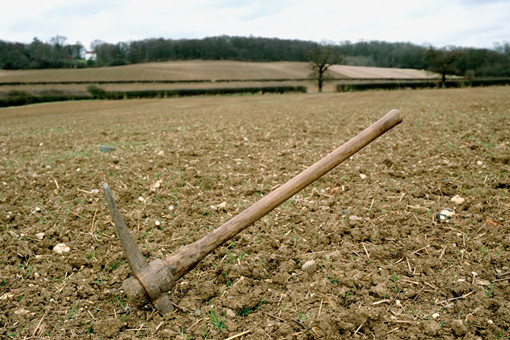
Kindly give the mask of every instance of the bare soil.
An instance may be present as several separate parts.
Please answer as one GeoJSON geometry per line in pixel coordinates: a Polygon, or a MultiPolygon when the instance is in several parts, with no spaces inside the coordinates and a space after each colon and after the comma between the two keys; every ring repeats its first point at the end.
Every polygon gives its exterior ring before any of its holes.
{"type": "Polygon", "coordinates": [[[342,75],[347,78],[365,78],[369,79],[374,78],[383,78],[410,79],[408,78],[418,79],[437,78],[437,74],[428,71],[422,70],[399,68],[366,67],[362,66],[334,65],[329,68],[332,71],[342,75]]]}
{"type": "Polygon", "coordinates": [[[178,61],[147,63],[110,67],[75,69],[20,70],[12,71],[4,71],[0,73],[0,82],[22,82],[51,81],[55,82],[62,81],[96,81],[171,80],[235,80],[258,79],[298,79],[307,78],[311,72],[308,62],[249,62],[227,61],[208,61],[194,60],[192,61],[178,61]]]}
{"type": "Polygon", "coordinates": [[[510,113],[510,87],[491,88],[289,95],[210,97],[152,100],[69,102],[0,109],[0,338],[104,338],[237,339],[336,339],[349,337],[363,339],[422,339],[427,338],[502,339],[510,337],[510,197],[510,139],[508,120],[510,113]],[[355,135],[394,107],[403,110],[404,122],[215,251],[176,284],[169,297],[177,307],[173,314],[161,316],[149,305],[142,309],[132,308],[120,287],[130,273],[100,189],[107,181],[140,249],[149,260],[161,258],[205,235],[355,135]],[[441,223],[433,217],[445,207],[456,211],[452,219],[441,223]],[[114,146],[112,153],[100,152],[101,145],[114,146]],[[451,201],[457,195],[464,201],[451,201]]]}
{"type": "MultiPolygon", "coordinates": [[[[6,96],[12,91],[23,91],[33,95],[41,95],[59,91],[83,95],[88,95],[87,87],[91,84],[67,84],[58,82],[71,82],[128,81],[134,83],[108,84],[98,85],[106,91],[117,91],[212,88],[288,85],[295,86],[306,86],[309,93],[317,93],[317,83],[310,78],[311,70],[308,62],[249,62],[227,61],[209,61],[193,60],[191,61],[178,61],[147,63],[110,67],[75,69],[17,70],[0,71],[0,97],[6,96]],[[136,81],[179,81],[176,83],[136,83],[136,81]],[[29,84],[37,82],[52,82],[55,84],[29,84]],[[185,81],[194,81],[189,84],[185,81]]],[[[324,87],[324,92],[334,92],[339,79],[357,78],[376,79],[414,78],[415,79],[431,78],[438,76],[422,70],[335,65],[330,68],[324,87]]]]}
{"type": "MultiPolygon", "coordinates": [[[[75,69],[61,69],[0,71],[0,82],[32,82],[43,81],[47,82],[78,81],[124,81],[147,80],[175,80],[179,81],[194,80],[224,80],[307,79],[311,72],[309,62],[249,62],[227,61],[208,61],[194,60],[192,61],[178,61],[147,63],[110,67],[75,69]]],[[[330,68],[330,74],[332,78],[429,78],[435,75],[421,70],[340,65],[335,65],[330,68]]]]}

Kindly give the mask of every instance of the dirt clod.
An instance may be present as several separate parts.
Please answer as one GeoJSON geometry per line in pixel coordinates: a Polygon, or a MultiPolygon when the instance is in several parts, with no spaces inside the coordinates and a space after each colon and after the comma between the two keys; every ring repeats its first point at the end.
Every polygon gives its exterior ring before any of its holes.
{"type": "Polygon", "coordinates": [[[468,333],[468,329],[464,324],[462,320],[453,320],[451,326],[455,335],[459,336],[463,336],[467,334],[468,333]]]}
{"type": "Polygon", "coordinates": [[[109,338],[113,338],[117,337],[122,327],[122,322],[117,318],[108,318],[101,320],[94,324],[94,333],[97,333],[100,337],[109,338]]]}

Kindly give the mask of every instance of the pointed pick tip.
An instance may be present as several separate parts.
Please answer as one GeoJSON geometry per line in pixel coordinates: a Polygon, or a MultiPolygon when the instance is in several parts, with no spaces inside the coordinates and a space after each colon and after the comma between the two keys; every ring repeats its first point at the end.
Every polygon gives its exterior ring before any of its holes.
{"type": "Polygon", "coordinates": [[[170,313],[174,310],[173,305],[172,305],[168,296],[166,293],[162,293],[164,294],[157,299],[153,301],[152,302],[154,306],[159,312],[163,315],[170,313]]]}
{"type": "Polygon", "coordinates": [[[109,187],[106,182],[103,185],[103,190],[106,197],[111,197],[113,198],[112,194],[109,188],[109,187]]]}

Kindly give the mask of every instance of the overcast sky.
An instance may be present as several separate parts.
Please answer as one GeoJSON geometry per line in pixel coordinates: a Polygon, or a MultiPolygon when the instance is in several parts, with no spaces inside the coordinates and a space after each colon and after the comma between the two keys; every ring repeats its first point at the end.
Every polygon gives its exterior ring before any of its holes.
{"type": "Polygon", "coordinates": [[[145,0],[141,1],[127,0],[87,0],[83,1],[65,0],[13,0],[2,4],[0,14],[0,40],[30,43],[35,36],[44,42],[57,35],[65,36],[68,43],[82,42],[87,49],[95,39],[113,43],[159,37],[174,39],[191,38],[201,38],[220,35],[270,37],[332,42],[370,40],[410,42],[417,44],[430,44],[436,47],[451,45],[469,47],[494,47],[494,43],[510,42],[510,0],[283,0],[145,0]]]}

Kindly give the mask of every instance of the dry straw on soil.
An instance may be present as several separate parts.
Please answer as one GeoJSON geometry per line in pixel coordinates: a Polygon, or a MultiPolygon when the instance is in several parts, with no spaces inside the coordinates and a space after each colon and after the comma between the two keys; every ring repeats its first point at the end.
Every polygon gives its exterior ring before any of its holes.
{"type": "Polygon", "coordinates": [[[154,100],[71,102],[0,109],[0,226],[0,337],[161,338],[272,338],[446,338],[504,338],[510,336],[509,313],[510,181],[508,119],[510,115],[510,88],[492,88],[235,97],[212,97],[154,100]],[[163,257],[206,234],[395,107],[405,113],[405,122],[204,259],[195,269],[178,282],[170,297],[177,307],[175,313],[162,317],[149,308],[132,310],[119,288],[129,273],[100,189],[107,180],[144,255],[150,260],[163,257]],[[432,217],[443,208],[454,208],[456,214],[449,223],[437,223],[432,217]],[[54,247],[63,242],[71,251],[57,254],[54,247]],[[99,145],[115,146],[114,152],[100,153],[99,145]],[[461,204],[450,201],[456,195],[465,199],[461,204]]]}

